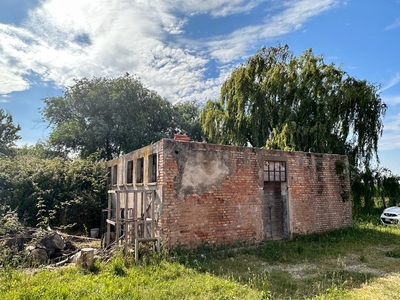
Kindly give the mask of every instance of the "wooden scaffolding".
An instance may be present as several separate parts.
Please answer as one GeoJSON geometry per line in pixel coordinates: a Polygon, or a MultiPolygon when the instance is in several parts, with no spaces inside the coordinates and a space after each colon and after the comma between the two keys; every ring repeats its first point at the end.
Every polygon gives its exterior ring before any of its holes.
{"type": "Polygon", "coordinates": [[[110,190],[108,193],[108,203],[106,223],[106,231],[105,242],[107,247],[111,242],[115,242],[117,247],[123,246],[125,250],[133,246],[135,254],[135,260],[138,260],[139,252],[139,243],[144,242],[154,242],[158,253],[160,250],[160,238],[157,234],[156,228],[157,224],[156,203],[157,195],[155,190],[110,190]]]}

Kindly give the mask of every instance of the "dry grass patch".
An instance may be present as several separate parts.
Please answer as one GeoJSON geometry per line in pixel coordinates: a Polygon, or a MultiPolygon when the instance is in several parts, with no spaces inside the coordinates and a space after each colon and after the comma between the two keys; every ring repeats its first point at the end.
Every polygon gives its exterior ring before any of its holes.
{"type": "Polygon", "coordinates": [[[353,300],[381,300],[396,299],[400,299],[400,273],[395,273],[388,276],[375,279],[368,282],[364,284],[360,287],[351,291],[348,299],[353,300]]]}

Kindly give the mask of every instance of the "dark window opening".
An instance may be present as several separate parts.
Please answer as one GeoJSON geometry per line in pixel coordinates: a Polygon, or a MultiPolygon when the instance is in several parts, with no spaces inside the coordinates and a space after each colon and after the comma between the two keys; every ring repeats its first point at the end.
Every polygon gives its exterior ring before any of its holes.
{"type": "Polygon", "coordinates": [[[137,159],[136,168],[136,183],[143,183],[144,171],[144,160],[143,158],[139,158],[137,159]]]}
{"type": "Polygon", "coordinates": [[[115,185],[117,184],[117,165],[115,165],[113,166],[112,177],[112,184],[115,185]]]}
{"type": "Polygon", "coordinates": [[[149,156],[148,164],[149,168],[149,182],[157,182],[157,154],[154,154],[149,156]]]}
{"type": "Polygon", "coordinates": [[[108,167],[107,170],[107,184],[108,186],[111,185],[111,177],[112,179],[111,171],[111,167],[108,167]]]}
{"type": "Polygon", "coordinates": [[[275,182],[285,182],[286,180],[286,162],[280,161],[265,161],[264,166],[264,181],[275,182]]]}
{"type": "Polygon", "coordinates": [[[133,183],[133,161],[128,161],[127,166],[126,182],[129,184],[133,183]]]}

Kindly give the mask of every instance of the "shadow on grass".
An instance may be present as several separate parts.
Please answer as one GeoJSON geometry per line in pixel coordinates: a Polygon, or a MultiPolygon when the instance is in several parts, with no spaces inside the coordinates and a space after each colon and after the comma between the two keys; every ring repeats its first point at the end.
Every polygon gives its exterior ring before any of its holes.
{"type": "Polygon", "coordinates": [[[390,247],[395,250],[380,253],[382,261],[388,257],[396,258],[400,257],[400,227],[386,227],[370,220],[357,220],[352,228],[336,230],[331,232],[304,236],[295,236],[292,240],[272,241],[265,241],[257,245],[241,244],[230,246],[211,247],[205,246],[192,250],[177,250],[176,255],[181,263],[200,272],[206,272],[227,279],[236,281],[272,295],[276,298],[296,298],[313,297],[326,292],[329,288],[333,287],[344,290],[350,290],[379,277],[380,270],[373,272],[361,268],[357,271],[347,270],[338,266],[332,267],[332,260],[351,254],[358,255],[360,265],[367,260],[363,254],[366,249],[373,247],[390,247]],[[299,276],[290,268],[285,269],[284,265],[305,265],[305,275],[299,276]],[[313,265],[307,272],[307,265],[313,265]]]}

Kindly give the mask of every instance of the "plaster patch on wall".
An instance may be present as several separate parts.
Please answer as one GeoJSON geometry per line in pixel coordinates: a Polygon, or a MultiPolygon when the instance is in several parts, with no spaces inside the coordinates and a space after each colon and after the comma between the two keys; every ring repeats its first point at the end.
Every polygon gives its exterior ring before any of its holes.
{"type": "Polygon", "coordinates": [[[197,152],[192,152],[191,155],[188,155],[183,159],[178,158],[178,162],[180,174],[176,179],[177,181],[175,187],[176,196],[179,200],[183,200],[188,195],[192,194],[203,195],[207,189],[213,186],[218,186],[226,176],[232,173],[230,167],[227,162],[230,161],[228,152],[217,152],[199,151],[197,152]]]}

